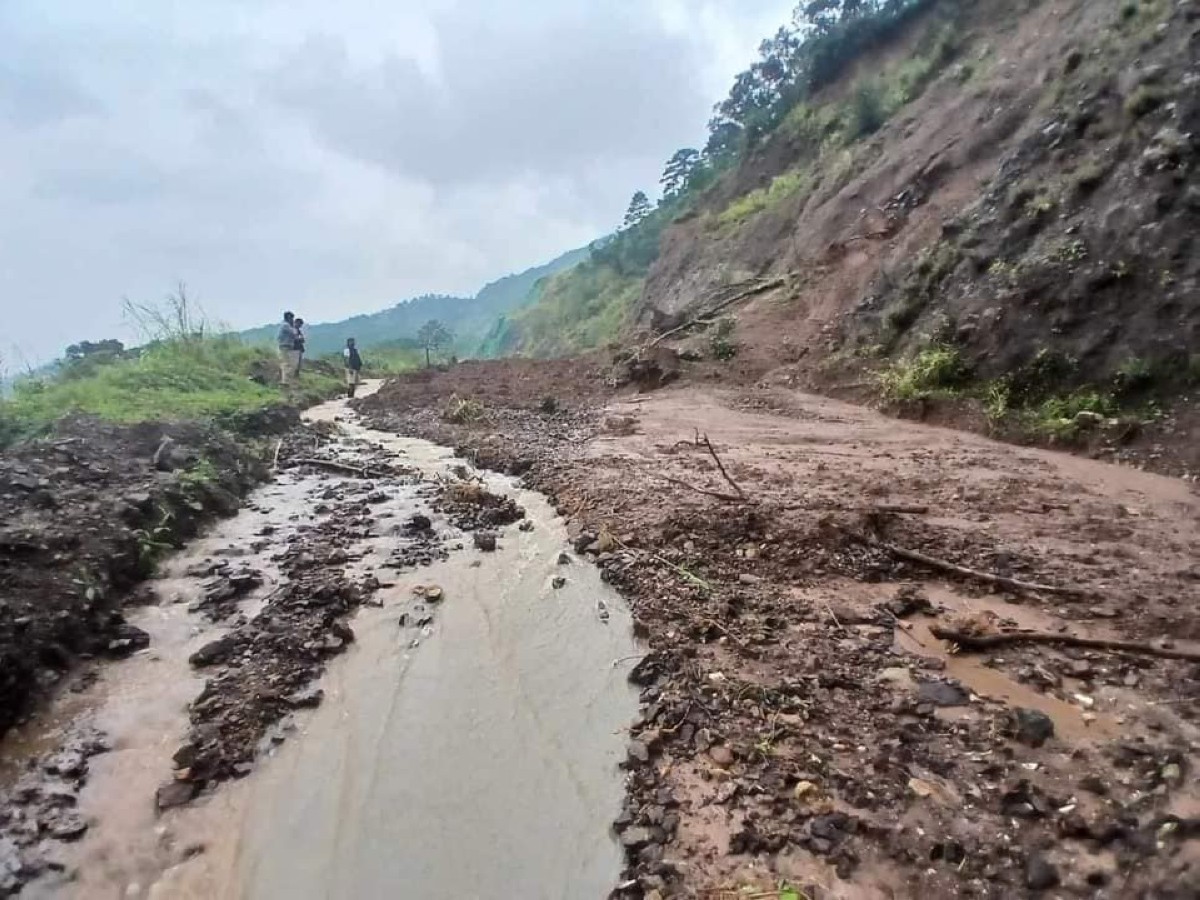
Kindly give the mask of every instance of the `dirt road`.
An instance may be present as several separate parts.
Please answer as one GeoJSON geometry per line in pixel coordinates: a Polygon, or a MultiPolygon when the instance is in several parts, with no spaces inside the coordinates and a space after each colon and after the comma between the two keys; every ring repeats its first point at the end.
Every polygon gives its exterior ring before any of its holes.
{"type": "Polygon", "coordinates": [[[1196,662],[1171,657],[1200,651],[1194,610],[1200,576],[1200,502],[1188,483],[885,418],[859,408],[800,394],[673,387],[642,396],[612,389],[591,360],[550,364],[475,364],[395,382],[354,404],[373,430],[326,419],[281,445],[282,473],[243,510],[168,564],[153,603],[130,621],[150,636],[150,648],[112,665],[8,741],[9,798],[0,873],[30,896],[229,897],[385,895],[418,882],[424,895],[554,897],[706,897],[1195,896],[1200,813],[1195,776],[1200,673],[1196,662]],[[939,627],[960,633],[959,643],[1024,633],[1135,642],[1140,651],[1021,642],[978,653],[937,638],[939,627]],[[520,474],[549,501],[496,475],[481,481],[470,463],[520,474]]]}
{"type": "Polygon", "coordinates": [[[542,499],[501,476],[472,473],[446,449],[340,422],[346,407],[340,400],[309,413],[314,429],[294,435],[281,446],[279,475],[249,497],[248,507],[166,562],[151,584],[151,604],[130,617],[149,637],[149,649],[99,670],[97,680],[63,696],[7,740],[1,896],[24,885],[22,897],[304,898],[393,896],[397,884],[416,896],[484,896],[498,877],[516,897],[603,896],[617,880],[622,854],[609,829],[622,801],[619,764],[637,698],[624,677],[637,657],[624,601],[569,552],[564,525],[542,499]],[[85,753],[70,749],[82,733],[100,736],[85,753]]]}
{"type": "Polygon", "coordinates": [[[632,735],[628,802],[617,824],[627,849],[628,896],[711,896],[791,885],[814,897],[1009,896],[1046,891],[1082,896],[1191,896],[1198,888],[1195,759],[1200,680],[1196,663],[1067,646],[1016,644],[985,654],[959,652],[930,633],[937,626],[985,636],[1024,630],[1145,642],[1153,650],[1200,650],[1195,607],[1200,581],[1200,502],[1188,483],[1071,457],[997,444],[976,436],[889,419],[857,407],[792,392],[717,392],[684,385],[647,395],[598,397],[594,382],[573,396],[571,383],[528,376],[510,380],[498,364],[464,367],[418,384],[393,384],[363,406],[377,425],[437,439],[501,468],[514,467],[553,498],[583,548],[632,601],[636,625],[655,653],[635,675],[643,690],[643,719],[632,735]],[[446,421],[447,397],[478,396],[484,412],[469,424],[446,421]],[[1008,587],[903,558],[906,550],[1008,581],[1008,587]]]}

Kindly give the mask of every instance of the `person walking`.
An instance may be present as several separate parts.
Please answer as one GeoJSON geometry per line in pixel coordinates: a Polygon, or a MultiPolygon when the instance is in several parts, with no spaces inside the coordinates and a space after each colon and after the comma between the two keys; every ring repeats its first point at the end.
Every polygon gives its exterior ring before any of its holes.
{"type": "Polygon", "coordinates": [[[291,385],[295,374],[299,368],[299,355],[296,349],[297,333],[294,314],[288,310],[283,316],[283,321],[280,326],[277,335],[277,342],[280,361],[280,374],[282,386],[286,387],[291,385]]]}
{"type": "Polygon", "coordinates": [[[294,319],[294,327],[296,332],[296,336],[294,348],[297,352],[295,363],[295,376],[298,381],[303,359],[306,348],[306,339],[303,332],[304,320],[298,317],[294,319]]]}
{"type": "Polygon", "coordinates": [[[360,380],[360,376],[363,363],[354,338],[348,338],[343,353],[347,392],[348,397],[353,398],[360,380]]]}

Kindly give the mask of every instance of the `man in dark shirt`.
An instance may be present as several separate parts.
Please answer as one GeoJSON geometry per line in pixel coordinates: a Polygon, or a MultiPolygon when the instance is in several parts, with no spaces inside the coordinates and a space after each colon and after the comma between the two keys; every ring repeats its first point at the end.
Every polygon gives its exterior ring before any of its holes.
{"type": "Polygon", "coordinates": [[[349,397],[353,398],[360,380],[360,375],[363,363],[354,338],[348,338],[343,353],[347,391],[349,397]]]}

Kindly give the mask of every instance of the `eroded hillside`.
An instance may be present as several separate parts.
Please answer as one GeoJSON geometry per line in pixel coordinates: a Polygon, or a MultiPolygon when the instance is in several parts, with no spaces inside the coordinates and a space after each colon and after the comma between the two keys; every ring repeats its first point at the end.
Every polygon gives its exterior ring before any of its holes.
{"type": "MultiPolygon", "coordinates": [[[[792,102],[783,89],[770,129],[753,142],[744,135],[733,164],[714,159],[702,190],[667,198],[652,217],[623,235],[651,232],[658,249],[644,269],[600,259],[557,278],[552,291],[558,321],[572,312],[589,323],[596,309],[615,327],[582,329],[593,345],[623,334],[656,334],[700,316],[679,345],[713,377],[844,390],[927,413],[941,409],[992,432],[1056,441],[1086,440],[1114,451],[1132,439],[1186,445],[1191,393],[1200,379],[1200,294],[1195,234],[1200,215],[1200,73],[1196,68],[1200,7],[1196,2],[948,0],[924,4],[906,21],[860,48],[830,82],[792,102]],[[783,278],[780,287],[704,316],[739,285],[761,278],[783,278]],[[597,292],[607,274],[621,295],[597,292]]],[[[1175,467],[1195,468],[1194,451],[1173,454],[1175,467]]],[[[547,312],[536,303],[522,313],[527,321],[547,312]]],[[[525,343],[524,349],[539,352],[573,349],[525,343]]]]}

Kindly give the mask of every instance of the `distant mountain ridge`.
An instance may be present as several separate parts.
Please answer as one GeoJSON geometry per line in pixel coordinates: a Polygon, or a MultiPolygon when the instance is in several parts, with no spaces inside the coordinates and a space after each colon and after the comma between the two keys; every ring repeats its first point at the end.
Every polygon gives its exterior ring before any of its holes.
{"type": "MultiPolygon", "coordinates": [[[[486,285],[473,297],[427,294],[407,300],[375,313],[363,314],[332,322],[306,322],[307,351],[314,356],[339,351],[347,337],[354,337],[363,349],[413,340],[421,326],[430,319],[438,319],[455,334],[455,350],[461,356],[478,356],[484,339],[498,319],[525,304],[539,280],[571,268],[587,257],[588,249],[580,248],[565,253],[549,262],[496,280],[486,285]]],[[[239,336],[248,343],[269,343],[274,341],[278,325],[273,323],[240,332],[239,336]]],[[[297,314],[304,316],[306,311],[298,308],[297,314]]]]}

